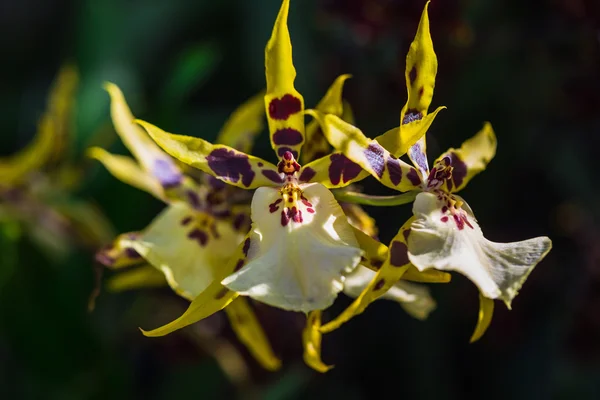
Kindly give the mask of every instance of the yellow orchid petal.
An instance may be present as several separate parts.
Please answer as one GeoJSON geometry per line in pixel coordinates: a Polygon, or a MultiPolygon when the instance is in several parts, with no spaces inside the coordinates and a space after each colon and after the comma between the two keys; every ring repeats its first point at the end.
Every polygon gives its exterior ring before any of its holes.
{"type": "MultiPolygon", "coordinates": [[[[337,78],[317,105],[316,109],[326,114],[333,114],[342,117],[346,111],[346,117],[352,118],[352,113],[348,106],[345,107],[342,97],[343,86],[346,80],[352,77],[347,74],[342,75],[337,78]]],[[[330,153],[330,147],[327,141],[321,132],[320,127],[317,121],[313,120],[306,126],[306,137],[301,158],[301,164],[305,164],[322,157],[330,153]]]]}
{"type": "Polygon", "coordinates": [[[318,372],[324,373],[330,370],[333,366],[324,364],[321,358],[321,350],[322,334],[320,329],[321,327],[321,310],[316,310],[309,313],[307,317],[307,322],[302,335],[304,350],[303,357],[306,364],[318,372]]]}
{"type": "Polygon", "coordinates": [[[493,316],[494,306],[494,300],[484,297],[480,292],[479,297],[480,303],[480,307],[478,315],[478,320],[477,325],[473,334],[470,339],[470,343],[473,343],[481,338],[490,325],[493,316]]]}
{"type": "Polygon", "coordinates": [[[145,265],[133,268],[129,270],[120,271],[116,274],[112,276],[107,280],[106,285],[107,290],[111,292],[120,292],[124,291],[167,286],[167,282],[163,274],[151,265],[145,265]]]}
{"type": "Polygon", "coordinates": [[[137,123],[144,127],[149,134],[167,153],[186,164],[199,169],[229,184],[246,189],[252,189],[265,186],[279,186],[283,183],[283,179],[276,166],[266,161],[224,145],[214,145],[202,139],[180,135],[170,134],[149,123],[138,120],[137,123]]]}
{"type": "Polygon", "coordinates": [[[410,264],[407,254],[407,250],[405,234],[410,228],[413,218],[412,216],[400,229],[397,235],[393,238],[387,255],[384,263],[372,279],[352,304],[347,308],[336,318],[321,327],[321,332],[326,333],[330,332],[338,328],[343,324],[364,311],[370,303],[383,295],[402,278],[405,271],[409,268],[410,264]]]}
{"type": "Polygon", "coordinates": [[[143,259],[137,251],[130,244],[131,239],[137,238],[140,234],[139,232],[129,232],[120,235],[110,244],[99,250],[95,255],[96,261],[109,268],[114,269],[120,269],[142,263],[143,259]]]}
{"type": "Polygon", "coordinates": [[[456,271],[464,275],[476,285],[484,296],[490,299],[502,299],[508,307],[535,266],[542,260],[552,247],[551,240],[545,236],[512,243],[496,243],[485,239],[472,211],[463,199],[453,194],[449,197],[425,192],[418,195],[413,205],[413,212],[415,217],[408,240],[408,255],[411,262],[421,271],[432,268],[444,271],[456,271]],[[462,207],[455,207],[458,203],[462,207]]]}
{"type": "Polygon", "coordinates": [[[121,181],[127,184],[151,194],[159,199],[163,199],[163,191],[159,181],[140,167],[131,157],[112,154],[101,148],[94,147],[87,150],[88,156],[101,162],[112,175],[121,181]]]}
{"type": "Polygon", "coordinates": [[[252,216],[253,222],[247,266],[224,279],[222,283],[230,289],[264,303],[286,310],[308,312],[318,309],[324,309],[331,305],[343,287],[344,274],[357,267],[362,252],[359,248],[350,225],[341,208],[330,191],[320,184],[301,185],[297,190],[280,191],[272,188],[260,188],[256,190],[252,202],[252,216]]]}
{"type": "Polygon", "coordinates": [[[289,5],[289,0],[284,0],[279,12],[270,38],[265,49],[265,66],[267,90],[264,100],[267,115],[272,147],[281,159],[286,151],[291,151],[295,158],[299,158],[300,150],[305,139],[304,135],[304,99],[294,87],[294,82],[296,74],[292,58],[292,47],[287,24],[289,5]]]}
{"type": "MultiPolygon", "coordinates": [[[[369,139],[357,128],[343,121],[339,117],[329,114],[323,114],[313,109],[306,112],[311,115],[320,123],[323,133],[334,148],[341,151],[343,155],[369,173],[385,185],[400,191],[407,191],[417,189],[421,182],[414,168],[392,155],[375,140],[369,139]]],[[[330,179],[334,184],[339,180],[338,176],[333,174],[330,166],[329,171],[330,179]]],[[[413,137],[413,143],[419,138],[413,137]]]]}
{"type": "Polygon", "coordinates": [[[221,310],[230,304],[234,299],[238,297],[238,293],[229,290],[220,283],[222,279],[233,272],[244,267],[247,261],[247,256],[250,238],[250,234],[248,234],[245,239],[232,254],[229,260],[218,272],[215,279],[204,291],[194,298],[192,302],[184,314],[172,322],[153,330],[149,331],[141,330],[144,335],[150,337],[154,337],[163,336],[194,323],[203,319],[221,310]]]}
{"type": "Polygon", "coordinates": [[[449,283],[451,280],[451,274],[433,269],[429,269],[424,271],[420,271],[412,264],[405,273],[401,279],[414,282],[429,283],[449,283]]]}
{"type": "Polygon", "coordinates": [[[450,157],[450,166],[452,166],[452,179],[445,182],[445,187],[447,191],[456,192],[464,188],[469,181],[476,175],[484,170],[495,155],[497,146],[497,140],[490,123],[486,122],[481,130],[474,136],[464,142],[459,149],[450,148],[436,160],[436,163],[446,157],[450,157]]]}
{"type": "MultiPolygon", "coordinates": [[[[379,298],[395,301],[400,304],[403,309],[414,318],[422,320],[426,319],[429,315],[436,307],[436,303],[431,296],[429,290],[426,286],[415,284],[401,280],[397,282],[379,298]]],[[[376,275],[376,272],[362,266],[358,266],[351,274],[347,275],[344,284],[344,293],[350,297],[357,298],[361,294],[376,275]]]]}
{"type": "Polygon", "coordinates": [[[125,145],[140,163],[145,171],[156,178],[165,189],[176,187],[180,185],[183,178],[183,175],[173,160],[160,149],[148,136],[141,127],[134,122],[135,118],[132,114],[121,91],[116,84],[106,83],[105,88],[109,94],[111,99],[111,116],[116,130],[125,145]]]}
{"type": "Polygon", "coordinates": [[[52,86],[48,99],[48,108],[47,112],[52,119],[55,126],[54,147],[54,157],[57,161],[65,155],[69,149],[69,145],[71,144],[73,128],[72,114],[75,103],[75,95],[79,79],[77,68],[72,65],[64,65],[60,70],[56,79],[52,86]]]}
{"type": "Polygon", "coordinates": [[[326,156],[322,157],[307,164],[302,167],[299,172],[299,180],[304,183],[319,183],[331,189],[344,187],[368,177],[369,173],[363,170],[359,164],[355,163],[339,152],[335,152],[326,156]]]}
{"type": "Polygon", "coordinates": [[[183,203],[174,203],[166,208],[141,234],[130,240],[124,239],[122,243],[133,248],[146,260],[156,268],[163,272],[169,284],[178,294],[188,299],[193,299],[209,286],[213,280],[217,277],[222,266],[227,263],[232,254],[232,249],[240,243],[243,237],[240,233],[235,231],[231,224],[222,220],[215,219],[208,214],[193,210],[183,203]]]}
{"type": "MultiPolygon", "coordinates": [[[[436,109],[433,113],[425,115],[418,123],[416,122],[394,128],[375,138],[378,142],[382,146],[397,158],[409,152],[415,144],[414,139],[416,137],[424,138],[426,133],[430,127],[440,111],[446,109],[446,107],[442,106],[436,109]]],[[[426,147],[422,147],[423,154],[426,147]]]]}
{"type": "Polygon", "coordinates": [[[234,331],[239,339],[248,349],[257,361],[266,369],[272,371],[278,370],[281,366],[281,360],[275,356],[267,337],[260,324],[254,312],[246,299],[242,297],[238,297],[225,309],[234,331]]]}
{"type": "Polygon", "coordinates": [[[52,159],[54,147],[54,141],[56,136],[55,125],[50,116],[44,115],[38,125],[38,132],[32,141],[24,148],[18,152],[8,157],[0,158],[0,182],[6,186],[16,184],[28,174],[39,169],[52,159]]]}
{"type": "Polygon", "coordinates": [[[264,126],[264,117],[265,113],[264,106],[264,92],[252,97],[236,109],[225,123],[218,136],[215,142],[229,146],[246,153],[251,152],[254,142],[255,137],[260,133],[264,126]]]}
{"type": "Polygon", "coordinates": [[[378,233],[378,228],[377,228],[375,219],[370,216],[360,205],[349,203],[340,203],[341,206],[348,219],[350,224],[355,228],[362,232],[371,237],[376,237],[378,233]]]}

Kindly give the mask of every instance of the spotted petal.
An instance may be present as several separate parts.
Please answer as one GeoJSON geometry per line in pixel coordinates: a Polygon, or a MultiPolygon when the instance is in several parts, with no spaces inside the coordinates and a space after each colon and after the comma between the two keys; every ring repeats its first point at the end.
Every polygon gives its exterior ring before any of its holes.
{"type": "Polygon", "coordinates": [[[341,208],[329,190],[319,184],[301,185],[302,197],[293,208],[283,201],[279,190],[268,188],[260,188],[256,191],[252,201],[252,220],[251,243],[246,267],[226,278],[223,282],[229,289],[251,297],[267,304],[287,310],[307,312],[326,308],[332,304],[338,294],[343,288],[343,276],[354,268],[360,260],[361,254],[352,230],[341,208]]]}
{"type": "Polygon", "coordinates": [[[135,119],[130,110],[120,89],[114,84],[106,82],[105,87],[109,94],[111,99],[111,116],[116,130],[125,145],[140,163],[145,171],[156,178],[165,189],[176,187],[181,183],[182,177],[182,173],[171,158],[160,149],[148,136],[141,127],[134,122],[135,119]]]}
{"type": "MultiPolygon", "coordinates": [[[[392,155],[375,140],[369,139],[357,128],[330,114],[324,114],[314,110],[307,110],[320,124],[324,134],[333,147],[342,152],[344,156],[368,172],[386,186],[402,191],[414,190],[419,187],[421,182],[414,168],[392,155]]],[[[406,143],[413,143],[420,138],[416,136],[406,143]]]]}
{"type": "MultiPolygon", "coordinates": [[[[342,97],[342,92],[345,81],[351,77],[347,74],[338,77],[333,83],[324,96],[317,105],[316,109],[322,112],[336,115],[347,121],[344,117],[353,119],[351,110],[347,104],[344,104],[342,97]]],[[[306,126],[306,138],[300,163],[305,164],[322,157],[330,153],[330,147],[324,136],[322,135],[320,127],[317,121],[313,120],[306,126]]]]}
{"type": "Polygon", "coordinates": [[[268,120],[272,147],[281,158],[286,151],[291,151],[295,158],[299,159],[300,150],[305,139],[304,132],[304,102],[303,98],[294,86],[296,74],[292,58],[292,47],[287,22],[289,7],[289,0],[284,0],[281,7],[274,26],[271,37],[265,49],[265,67],[267,87],[267,92],[264,99],[268,120]]]}
{"type": "MultiPolygon", "coordinates": [[[[411,218],[401,227],[398,233],[392,241],[384,263],[367,284],[363,286],[363,290],[358,294],[355,301],[337,317],[320,328],[323,333],[330,332],[338,328],[344,323],[365,310],[368,305],[383,295],[399,281],[410,265],[407,255],[405,234],[410,229],[411,218]]],[[[360,275],[358,279],[363,278],[360,275]]]]}
{"type": "Polygon", "coordinates": [[[236,109],[225,123],[216,139],[216,143],[223,144],[229,146],[246,153],[251,152],[254,142],[255,137],[260,133],[264,126],[264,94],[261,93],[252,97],[236,109]]]}
{"type": "Polygon", "coordinates": [[[473,177],[484,170],[495,155],[497,146],[497,140],[490,123],[486,122],[481,130],[474,136],[464,142],[459,149],[451,148],[441,155],[438,160],[448,157],[450,158],[450,164],[453,168],[452,173],[452,179],[445,184],[446,189],[452,192],[456,192],[464,188],[473,177]]]}
{"type": "Polygon", "coordinates": [[[149,123],[137,120],[139,124],[143,126],[153,139],[170,155],[191,166],[199,169],[229,184],[246,189],[252,189],[264,186],[280,186],[283,179],[276,166],[266,161],[239,151],[224,145],[214,145],[200,138],[172,134],[168,133],[149,123]]]}
{"type": "MultiPolygon", "coordinates": [[[[408,255],[411,262],[421,271],[430,268],[446,271],[457,271],[469,278],[479,289],[484,296],[490,299],[502,299],[510,309],[510,303],[517,294],[529,274],[550,250],[552,245],[548,237],[539,237],[518,242],[506,243],[497,243],[486,240],[470,209],[465,202],[459,214],[449,215],[445,201],[439,199],[435,194],[425,192],[418,195],[412,208],[415,217],[408,240],[408,255]]],[[[455,196],[460,201],[465,201],[455,196]]]]}
{"type": "Polygon", "coordinates": [[[242,297],[237,297],[225,310],[231,323],[233,329],[239,339],[248,349],[259,363],[265,368],[271,371],[278,370],[281,366],[281,362],[274,354],[267,337],[250,305],[246,299],[242,297]]]}
{"type": "MultiPolygon", "coordinates": [[[[430,294],[429,290],[426,286],[411,283],[401,280],[394,284],[391,288],[379,298],[397,301],[405,311],[415,318],[423,320],[427,318],[431,311],[435,310],[436,304],[430,294]]],[[[349,296],[355,298],[359,297],[376,275],[377,273],[361,265],[350,274],[346,278],[344,285],[344,293],[349,296]]]]}
{"type": "Polygon", "coordinates": [[[177,203],[169,206],[157,217],[139,237],[124,241],[124,245],[130,246],[153,266],[163,272],[170,286],[180,295],[191,300],[200,294],[215,279],[217,271],[229,260],[232,254],[232,249],[240,243],[243,237],[240,233],[236,232],[230,224],[214,218],[207,214],[193,211],[186,204],[177,203]]]}

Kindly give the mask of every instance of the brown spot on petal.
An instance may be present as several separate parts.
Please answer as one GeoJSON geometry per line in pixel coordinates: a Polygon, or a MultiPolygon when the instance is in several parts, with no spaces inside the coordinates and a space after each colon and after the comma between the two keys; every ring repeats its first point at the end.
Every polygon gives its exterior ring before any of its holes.
{"type": "Polygon", "coordinates": [[[268,179],[275,183],[283,183],[283,179],[280,174],[272,170],[261,170],[261,173],[268,179]]]}
{"type": "Polygon", "coordinates": [[[247,187],[252,183],[255,173],[252,169],[247,155],[224,148],[219,148],[212,151],[206,158],[209,167],[214,173],[220,177],[230,181],[236,183],[241,179],[242,184],[247,187]]]}
{"type": "Polygon", "coordinates": [[[192,217],[190,216],[188,216],[181,220],[181,225],[185,226],[189,224],[192,220],[192,217]]]}
{"type": "Polygon", "coordinates": [[[234,269],[234,272],[236,272],[243,268],[245,264],[245,260],[243,259],[239,259],[234,269]]]}
{"type": "Polygon", "coordinates": [[[304,167],[301,172],[300,174],[299,181],[302,182],[308,182],[316,175],[316,171],[313,169],[309,167],[304,167]]]}
{"type": "Polygon", "coordinates": [[[417,71],[416,66],[413,66],[413,67],[409,73],[409,80],[411,85],[413,85],[417,77],[417,71]]]}
{"type": "Polygon", "coordinates": [[[390,264],[397,267],[401,267],[405,265],[409,262],[407,251],[407,246],[403,243],[399,241],[393,241],[390,250],[390,264]]]}
{"type": "Polygon", "coordinates": [[[395,185],[397,185],[401,182],[402,176],[402,170],[400,166],[399,160],[395,158],[389,158],[387,161],[386,166],[387,166],[391,182],[395,185]]]}
{"type": "Polygon", "coordinates": [[[218,292],[215,296],[216,301],[217,300],[221,299],[226,296],[229,291],[227,288],[223,288],[222,290],[218,292]]]}
{"type": "Polygon", "coordinates": [[[385,279],[384,278],[380,278],[376,283],[373,288],[373,291],[377,291],[383,288],[383,287],[385,283],[385,279]]]}
{"type": "Polygon", "coordinates": [[[302,108],[301,100],[290,94],[286,94],[281,98],[276,98],[272,100],[269,104],[269,116],[274,119],[279,120],[287,120],[290,115],[300,112],[302,108]]]}
{"type": "Polygon", "coordinates": [[[414,109],[408,109],[405,114],[403,119],[402,122],[403,125],[406,124],[416,121],[421,120],[423,117],[422,113],[414,109]]]}
{"type": "Polygon", "coordinates": [[[244,243],[243,248],[242,250],[245,256],[247,257],[251,242],[250,238],[246,238],[245,242],[244,243]]]}
{"type": "Polygon", "coordinates": [[[403,234],[404,240],[407,241],[409,236],[411,232],[411,229],[410,228],[405,230],[404,229],[403,234]]]}
{"type": "Polygon", "coordinates": [[[187,237],[191,239],[195,240],[203,247],[207,244],[208,240],[208,235],[203,231],[199,229],[195,229],[188,233],[187,237]]]}
{"type": "Polygon", "coordinates": [[[421,181],[417,172],[414,168],[410,168],[412,169],[407,173],[407,177],[415,187],[421,184],[421,181]]]}
{"type": "Polygon", "coordinates": [[[460,158],[457,154],[452,152],[450,153],[451,161],[450,163],[452,167],[452,179],[455,185],[455,186],[459,187],[462,183],[467,173],[467,166],[460,158]]]}
{"type": "Polygon", "coordinates": [[[362,170],[360,166],[352,161],[342,154],[335,153],[330,156],[331,163],[328,170],[329,177],[332,184],[337,185],[342,181],[345,183],[355,178],[359,175],[362,170]]]}
{"type": "Polygon", "coordinates": [[[302,143],[304,139],[302,134],[298,130],[291,128],[283,128],[276,131],[273,135],[273,143],[277,145],[283,145],[294,146],[302,143]]]}

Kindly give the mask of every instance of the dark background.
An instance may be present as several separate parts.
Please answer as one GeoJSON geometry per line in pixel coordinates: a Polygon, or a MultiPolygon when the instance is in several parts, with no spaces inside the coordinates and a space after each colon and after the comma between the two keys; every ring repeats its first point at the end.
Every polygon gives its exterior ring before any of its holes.
{"type": "MultiPolygon", "coordinates": [[[[600,140],[600,3],[592,0],[433,0],[430,9],[431,29],[439,66],[432,108],[445,105],[429,133],[429,158],[475,134],[485,121],[491,121],[499,140],[498,153],[486,171],[472,181],[462,195],[468,200],[489,240],[514,241],[540,235],[550,235],[555,247],[531,275],[510,312],[499,302],[490,330],[477,344],[467,344],[477,316],[477,290],[464,278],[455,274],[452,284],[432,287],[439,308],[424,323],[409,318],[396,303],[378,302],[337,332],[324,337],[324,360],[337,366],[324,376],[304,367],[301,357],[301,318],[258,305],[258,310],[277,353],[284,358],[281,372],[267,374],[247,356],[250,379],[237,388],[189,334],[179,332],[157,340],[143,337],[136,327],[154,327],[175,317],[186,305],[167,289],[99,295],[94,313],[87,313],[87,300],[94,286],[95,272],[92,253],[78,248],[65,260],[56,262],[27,240],[3,240],[0,262],[0,397],[21,399],[240,398],[288,399],[325,398],[363,399],[386,395],[395,398],[458,399],[467,397],[491,399],[600,399],[600,281],[598,151],[600,140]]],[[[151,197],[117,181],[97,164],[85,160],[82,153],[88,140],[99,133],[113,140],[112,151],[126,152],[109,128],[108,97],[100,85],[107,79],[121,86],[135,114],[170,131],[213,139],[230,111],[264,87],[263,53],[280,1],[140,0],[0,0],[0,155],[9,155],[32,139],[51,81],[64,61],[76,63],[82,76],[78,93],[77,144],[82,167],[89,173],[79,195],[98,204],[119,232],[142,229],[163,206],[151,197]]],[[[373,137],[398,124],[400,110],[405,101],[404,60],[424,3],[420,0],[292,0],[289,22],[298,77],[295,85],[312,107],[337,75],[351,73],[345,92],[362,130],[373,137]]],[[[379,220],[382,241],[387,242],[410,213],[410,206],[367,210],[379,220]]],[[[235,341],[223,317],[216,316],[205,323],[223,337],[235,341]]],[[[273,157],[265,134],[256,145],[255,155],[273,157]]],[[[324,315],[327,320],[350,303],[343,297],[324,315]]],[[[368,193],[387,193],[370,179],[363,183],[368,193]]]]}

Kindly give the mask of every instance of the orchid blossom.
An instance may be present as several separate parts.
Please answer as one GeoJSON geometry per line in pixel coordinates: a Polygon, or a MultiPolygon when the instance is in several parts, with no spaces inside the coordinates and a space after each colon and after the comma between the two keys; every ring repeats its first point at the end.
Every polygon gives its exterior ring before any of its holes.
{"type": "Polygon", "coordinates": [[[30,144],[15,154],[8,157],[0,158],[0,222],[13,223],[24,229],[41,248],[56,257],[64,256],[75,243],[91,248],[95,248],[112,235],[112,228],[106,219],[92,203],[78,199],[73,193],[81,181],[81,165],[76,165],[71,156],[72,145],[74,141],[73,116],[75,97],[78,81],[78,73],[74,66],[68,65],[61,68],[49,94],[46,110],[40,119],[36,135],[30,144]]]}
{"type": "MultiPolygon", "coordinates": [[[[178,160],[203,171],[228,184],[245,189],[256,189],[251,204],[252,228],[232,258],[208,287],[194,299],[186,312],[178,319],[164,326],[151,331],[143,331],[146,336],[162,336],[202,319],[226,307],[240,295],[286,310],[308,313],[307,326],[304,333],[305,361],[320,372],[329,368],[320,361],[320,312],[331,305],[339,293],[344,290],[344,280],[361,262],[363,242],[368,244],[374,240],[351,226],[341,207],[329,189],[343,187],[368,174],[339,152],[324,156],[301,166],[298,162],[302,147],[313,128],[304,125],[304,100],[294,86],[296,72],[292,60],[292,49],[287,24],[289,0],[284,0],[265,50],[265,59],[267,90],[264,100],[270,134],[270,142],[279,160],[278,165],[223,145],[214,145],[202,139],[167,133],[150,123],[138,121],[161,147],[178,160]]],[[[335,81],[317,108],[322,111],[340,116],[344,113],[341,98],[342,85],[348,76],[344,75],[335,81]]],[[[425,131],[417,128],[407,138],[407,147],[417,141],[425,131]]]]}
{"type": "MultiPolygon", "coordinates": [[[[136,158],[112,154],[100,148],[90,148],[89,154],[100,161],[115,177],[128,184],[148,192],[168,205],[145,230],[120,235],[113,243],[98,252],[96,259],[106,266],[121,271],[108,284],[115,290],[168,285],[179,295],[189,300],[193,299],[209,286],[221,267],[229,261],[235,247],[241,242],[249,227],[248,205],[235,203],[236,198],[244,199],[243,193],[227,186],[207,175],[204,183],[200,183],[184,172],[177,163],[154,143],[140,126],[134,123],[134,118],[120,90],[115,84],[107,83],[106,88],[111,98],[111,114],[117,133],[136,158]],[[122,272],[121,268],[143,264],[133,269],[122,272]]],[[[274,370],[279,368],[281,362],[273,353],[266,337],[251,307],[245,299],[239,298],[226,310],[233,329],[254,356],[266,369],[274,370]]],[[[238,108],[226,124],[219,136],[220,140],[246,150],[251,149],[254,137],[262,128],[262,96],[256,96],[238,108]]]]}
{"type": "Polygon", "coordinates": [[[431,170],[428,165],[425,136],[408,149],[408,155],[415,167],[409,170],[407,164],[395,158],[407,150],[402,145],[406,141],[411,126],[423,124],[431,101],[437,68],[437,60],[431,39],[426,6],[414,41],[407,56],[406,77],[409,98],[401,113],[401,127],[396,133],[398,140],[371,140],[358,129],[334,115],[315,111],[308,111],[319,121],[324,134],[332,145],[386,186],[401,191],[413,190],[417,192],[413,207],[413,215],[401,228],[390,244],[386,262],[356,301],[335,320],[320,329],[324,332],[330,331],[360,312],[373,300],[382,295],[412,266],[420,270],[456,271],[466,276],[478,287],[480,294],[480,310],[478,324],[470,341],[478,340],[488,327],[493,313],[493,299],[502,299],[508,307],[533,269],[551,249],[551,240],[544,236],[513,243],[494,243],[485,238],[470,207],[456,192],[464,188],[475,175],[484,170],[496,153],[496,138],[490,124],[486,123],[481,131],[457,149],[451,148],[436,159],[431,170]],[[413,186],[401,186],[398,179],[408,175],[413,186]]]}

